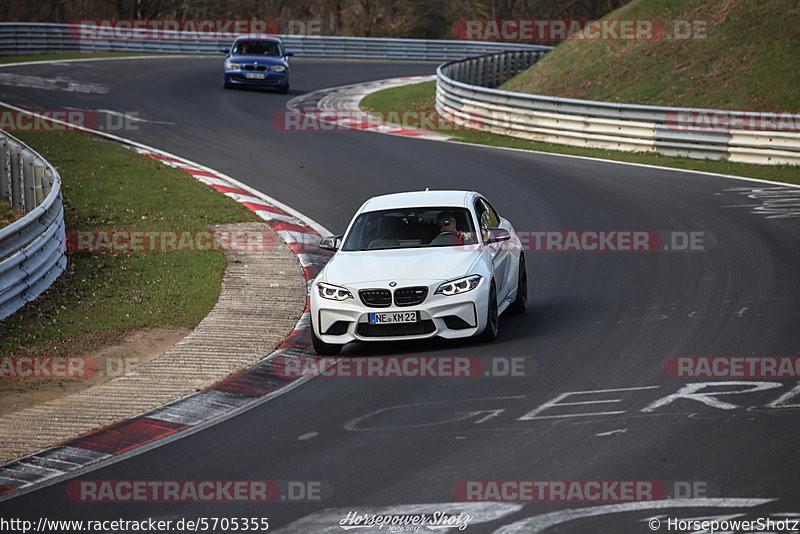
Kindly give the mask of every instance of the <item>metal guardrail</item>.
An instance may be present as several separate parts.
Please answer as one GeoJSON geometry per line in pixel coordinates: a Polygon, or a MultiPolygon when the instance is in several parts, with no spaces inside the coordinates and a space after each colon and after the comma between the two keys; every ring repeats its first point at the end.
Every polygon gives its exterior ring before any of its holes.
{"type": "Polygon", "coordinates": [[[62,200],[60,175],[44,158],[22,142],[0,130],[0,198],[10,201],[14,209],[24,210],[26,214],[20,219],[0,230],[0,320],[4,319],[45,291],[66,268],[66,242],[62,200]]]}
{"type": "MultiPolygon", "coordinates": [[[[220,48],[230,46],[232,38],[218,34],[206,34],[207,38],[188,38],[176,32],[163,31],[164,40],[105,40],[81,39],[78,25],[43,23],[0,23],[0,55],[40,54],[45,53],[109,52],[200,54],[220,54],[220,48]]],[[[525,49],[538,49],[543,47],[510,43],[441,40],[280,35],[286,47],[298,56],[336,58],[417,60],[453,60],[490,52],[525,49]]]]}
{"type": "Polygon", "coordinates": [[[593,148],[648,152],[701,159],[727,159],[731,161],[758,164],[800,164],[800,135],[799,131],[751,130],[740,128],[693,128],[681,123],[681,116],[735,116],[744,125],[751,119],[757,122],[764,118],[762,113],[622,104],[518,93],[500,90],[494,88],[532,64],[543,55],[529,52],[502,52],[443,64],[437,70],[436,106],[439,113],[458,122],[495,133],[537,141],[593,148]]]}

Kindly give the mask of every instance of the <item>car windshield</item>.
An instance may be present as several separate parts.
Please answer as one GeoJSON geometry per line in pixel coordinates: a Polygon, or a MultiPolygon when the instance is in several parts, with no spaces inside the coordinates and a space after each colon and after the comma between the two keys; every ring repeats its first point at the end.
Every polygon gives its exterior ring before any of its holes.
{"type": "Polygon", "coordinates": [[[384,249],[459,246],[476,244],[477,240],[469,211],[463,208],[441,207],[425,207],[384,210],[363,213],[357,217],[342,246],[342,251],[358,251],[384,249]]]}
{"type": "Polygon", "coordinates": [[[274,57],[278,57],[282,56],[281,47],[279,43],[274,41],[252,40],[242,40],[235,43],[231,54],[240,55],[257,55],[274,57]]]}

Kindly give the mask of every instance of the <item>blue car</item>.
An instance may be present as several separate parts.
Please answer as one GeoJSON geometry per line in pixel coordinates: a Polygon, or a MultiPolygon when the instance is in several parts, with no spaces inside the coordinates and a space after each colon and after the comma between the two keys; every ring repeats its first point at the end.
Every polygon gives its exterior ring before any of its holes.
{"type": "Polygon", "coordinates": [[[283,44],[279,38],[265,35],[245,35],[236,38],[231,48],[221,50],[228,55],[224,64],[224,88],[240,86],[275,88],[281,93],[288,93],[290,81],[290,67],[287,59],[294,54],[286,51],[283,44]]]}

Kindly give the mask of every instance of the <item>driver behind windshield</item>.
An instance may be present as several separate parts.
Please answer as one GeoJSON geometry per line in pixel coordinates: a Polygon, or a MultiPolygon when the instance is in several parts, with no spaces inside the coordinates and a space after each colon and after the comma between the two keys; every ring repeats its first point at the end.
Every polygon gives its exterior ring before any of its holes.
{"type": "Polygon", "coordinates": [[[438,235],[452,234],[463,242],[467,239],[467,235],[465,232],[458,230],[455,214],[452,212],[442,212],[437,218],[437,225],[439,226],[440,234],[438,235]]]}

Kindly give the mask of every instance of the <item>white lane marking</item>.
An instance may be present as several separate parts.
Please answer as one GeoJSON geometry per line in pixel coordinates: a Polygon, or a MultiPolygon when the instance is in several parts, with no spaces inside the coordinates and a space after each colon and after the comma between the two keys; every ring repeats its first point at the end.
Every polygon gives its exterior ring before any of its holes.
{"type": "Polygon", "coordinates": [[[680,499],[614,504],[556,511],[535,516],[526,519],[500,528],[493,534],[537,534],[546,530],[551,527],[579,519],[618,513],[677,508],[748,508],[762,505],[777,500],[775,499],[743,498],[700,498],[698,499],[680,499]]]}
{"type": "Polygon", "coordinates": [[[625,413],[625,410],[619,411],[585,412],[570,414],[548,415],[538,415],[548,409],[560,406],[566,406],[603,403],[617,403],[622,401],[618,398],[610,399],[602,399],[593,401],[573,402],[562,403],[561,400],[573,395],[590,395],[608,393],[617,393],[631,391],[658,389],[659,386],[640,386],[642,387],[619,388],[603,390],[596,390],[569,392],[562,393],[552,400],[548,401],[516,420],[522,421],[540,419],[550,419],[568,417],[581,417],[599,415],[617,415],[625,413]]]}
{"type": "MultiPolygon", "coordinates": [[[[341,522],[347,518],[348,514],[355,512],[359,515],[367,514],[384,516],[389,515],[409,515],[424,514],[431,515],[437,512],[443,512],[452,515],[466,514],[472,518],[468,524],[467,532],[472,525],[498,520],[517,512],[522,509],[522,505],[514,503],[491,503],[440,502],[433,503],[398,505],[378,507],[328,508],[301,518],[275,531],[279,534],[329,534],[340,533],[344,531],[341,522]]],[[[383,533],[392,532],[386,525],[382,530],[378,526],[370,528],[357,528],[356,532],[383,533]]],[[[437,528],[431,531],[450,532],[453,528],[437,528]]]]}
{"type": "Polygon", "coordinates": [[[318,432],[314,432],[312,431],[298,436],[298,440],[301,441],[306,441],[314,438],[318,436],[319,434],[318,432]]]}
{"type": "Polygon", "coordinates": [[[122,118],[127,122],[137,122],[154,124],[169,125],[174,125],[174,122],[164,121],[159,121],[144,119],[137,115],[105,109],[98,109],[94,111],[122,118]]]}
{"type": "Polygon", "coordinates": [[[0,73],[0,85],[15,87],[22,87],[30,89],[52,90],[68,92],[95,94],[106,94],[111,89],[107,85],[88,83],[83,83],[63,76],[49,77],[44,77],[32,75],[23,75],[12,73],[0,73]]]}
{"type": "Polygon", "coordinates": [[[468,418],[484,414],[487,414],[482,417],[474,422],[474,424],[481,424],[501,414],[506,409],[492,409],[490,410],[482,410],[467,412],[456,412],[456,415],[464,414],[468,418]]]}
{"type": "Polygon", "coordinates": [[[624,428],[622,429],[618,429],[600,433],[595,434],[595,436],[601,437],[614,435],[617,434],[621,434],[627,432],[628,428],[624,428]]]}
{"type": "Polygon", "coordinates": [[[768,219],[778,219],[800,217],[800,192],[795,186],[787,185],[786,186],[750,188],[746,187],[729,188],[724,191],[738,193],[758,202],[754,204],[726,205],[722,207],[731,208],[752,208],[751,214],[763,215],[768,219]]]}
{"type": "Polygon", "coordinates": [[[686,384],[677,392],[657,400],[640,411],[647,413],[668,405],[675,401],[680,399],[693,400],[714,408],[728,410],[740,408],[740,406],[720,400],[716,397],[722,395],[736,395],[769,390],[782,387],[782,383],[774,382],[752,381],[725,381],[711,383],[707,382],[686,384]],[[714,389],[704,392],[702,391],[709,386],[713,388],[728,386],[747,388],[722,391],[714,389]]]}
{"type": "Polygon", "coordinates": [[[766,405],[769,408],[800,408],[800,404],[787,404],[786,402],[796,396],[800,395],[800,382],[793,388],[793,389],[786,393],[782,395],[777,399],[766,405]]]}
{"type": "Polygon", "coordinates": [[[372,411],[348,421],[344,426],[345,430],[357,432],[380,431],[389,429],[408,428],[415,428],[439,425],[465,420],[489,412],[497,412],[496,414],[482,417],[481,422],[496,415],[505,410],[482,410],[476,411],[458,412],[439,420],[432,422],[398,426],[388,427],[371,427],[359,428],[360,423],[372,417],[394,410],[399,410],[452,403],[473,402],[522,399],[524,395],[517,396],[493,397],[466,399],[458,399],[442,401],[422,402],[391,406],[372,411]]]}
{"type": "Polygon", "coordinates": [[[734,314],[741,318],[744,314],[748,308],[749,307],[743,307],[738,311],[734,314]]]}

